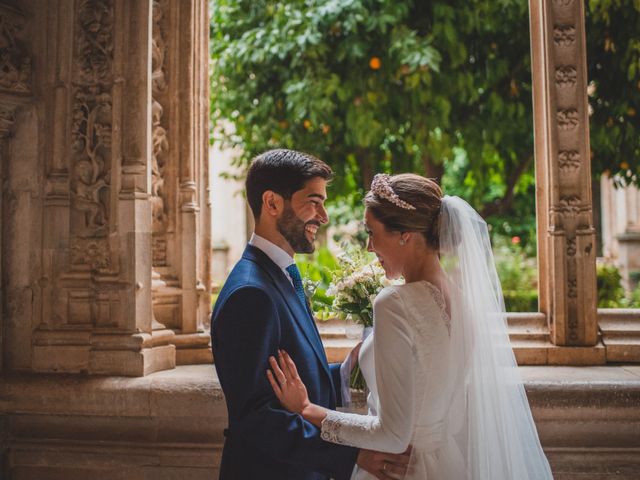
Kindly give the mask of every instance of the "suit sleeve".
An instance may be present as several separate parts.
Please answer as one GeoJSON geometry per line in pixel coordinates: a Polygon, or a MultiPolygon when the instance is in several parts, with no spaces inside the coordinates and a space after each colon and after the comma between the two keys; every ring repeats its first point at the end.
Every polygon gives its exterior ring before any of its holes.
{"type": "Polygon", "coordinates": [[[340,369],[342,364],[338,363],[332,363],[334,364],[329,364],[329,368],[331,377],[336,395],[336,402],[338,407],[344,406],[343,398],[342,393],[342,381],[340,369]]]}
{"type": "Polygon", "coordinates": [[[276,308],[266,292],[256,287],[242,287],[231,294],[214,318],[214,355],[230,414],[231,421],[229,427],[231,438],[272,460],[303,466],[341,480],[349,478],[357,455],[357,449],[327,443],[321,439],[319,429],[299,416],[282,409],[267,379],[268,357],[276,354],[280,344],[280,323],[276,308]]]}

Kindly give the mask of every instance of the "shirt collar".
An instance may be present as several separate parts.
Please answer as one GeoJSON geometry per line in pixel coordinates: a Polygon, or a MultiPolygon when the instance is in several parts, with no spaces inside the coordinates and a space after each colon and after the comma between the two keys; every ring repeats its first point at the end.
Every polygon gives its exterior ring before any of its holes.
{"type": "Polygon", "coordinates": [[[262,251],[279,267],[284,270],[290,265],[295,263],[293,258],[285,251],[281,248],[265,238],[253,233],[248,243],[262,251]]]}

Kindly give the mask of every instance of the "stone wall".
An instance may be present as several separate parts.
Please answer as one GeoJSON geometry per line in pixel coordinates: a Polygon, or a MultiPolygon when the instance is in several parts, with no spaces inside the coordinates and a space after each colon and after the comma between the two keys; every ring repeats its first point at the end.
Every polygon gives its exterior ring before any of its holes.
{"type": "Polygon", "coordinates": [[[139,376],[181,364],[211,362],[207,327],[210,310],[210,206],[208,186],[208,19],[205,2],[99,0],[57,1],[30,1],[10,5],[0,2],[6,58],[11,59],[0,82],[0,108],[6,119],[0,126],[2,161],[2,349],[4,371],[60,372],[139,376]]]}
{"type": "MultiPolygon", "coordinates": [[[[0,426],[4,426],[4,438],[0,437],[0,474],[6,480],[53,480],[118,479],[210,480],[217,478],[223,439],[222,432],[227,420],[224,400],[213,366],[184,366],[138,378],[110,377],[83,377],[76,375],[5,375],[0,384],[0,426]]],[[[637,480],[640,469],[640,366],[630,367],[522,367],[521,371],[543,447],[550,461],[556,480],[637,480]]],[[[363,412],[364,397],[356,395],[356,411],[363,412]]]]}

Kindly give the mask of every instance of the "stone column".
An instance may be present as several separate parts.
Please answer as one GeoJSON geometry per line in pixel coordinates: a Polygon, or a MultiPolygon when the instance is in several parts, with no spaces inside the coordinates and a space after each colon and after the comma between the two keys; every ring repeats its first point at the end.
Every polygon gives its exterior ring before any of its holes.
{"type": "Polygon", "coordinates": [[[48,146],[44,208],[43,271],[43,310],[33,337],[32,368],[38,371],[63,371],[136,376],[175,366],[175,347],[170,344],[171,331],[166,336],[152,333],[151,290],[151,0],[79,0],[72,10],[67,2],[52,2],[47,10],[47,25],[51,33],[48,78],[43,79],[45,91],[54,92],[45,108],[51,127],[48,146]]]}
{"type": "MultiPolygon", "coordinates": [[[[38,98],[16,128],[17,155],[2,150],[0,175],[4,181],[0,238],[3,305],[2,345],[11,347],[2,356],[9,369],[138,376],[184,363],[211,362],[209,336],[204,326],[210,310],[207,166],[208,71],[208,22],[206,1],[152,0],[49,0],[31,12],[29,41],[38,52],[35,81],[38,98]]],[[[8,136],[17,105],[31,98],[30,59],[22,54],[18,33],[22,15],[13,8],[0,5],[5,44],[0,49],[5,63],[0,72],[0,139],[8,136]]]]}
{"type": "MultiPolygon", "coordinates": [[[[10,139],[19,108],[32,102],[33,87],[32,83],[31,58],[23,43],[25,20],[23,13],[14,7],[0,2],[0,22],[3,42],[0,48],[3,65],[0,71],[0,278],[0,371],[7,367],[28,367],[28,355],[10,356],[4,345],[11,343],[13,347],[29,351],[28,337],[29,331],[17,326],[26,320],[29,313],[29,306],[24,306],[23,301],[33,301],[33,292],[30,287],[29,274],[11,264],[7,250],[20,244],[23,239],[29,237],[30,232],[15,227],[18,222],[28,228],[24,221],[18,221],[20,207],[30,208],[34,190],[34,182],[30,182],[25,178],[29,173],[29,160],[25,158],[17,172],[11,172],[17,165],[10,163],[10,139]]],[[[24,246],[23,257],[28,256],[28,247],[24,246]]]]}
{"type": "Polygon", "coordinates": [[[586,51],[583,2],[576,0],[530,0],[530,6],[537,197],[538,256],[540,285],[540,309],[548,318],[552,342],[557,345],[572,346],[594,346],[598,342],[596,313],[595,238],[592,215],[589,127],[587,100],[586,51]]]}
{"type": "MultiPolygon", "coordinates": [[[[3,262],[3,226],[2,222],[3,212],[3,190],[2,185],[4,185],[5,179],[3,171],[3,164],[5,155],[3,149],[0,144],[0,374],[2,373],[4,364],[4,314],[3,307],[5,295],[4,290],[4,285],[3,270],[2,266],[3,262]]],[[[0,472],[2,467],[0,463],[0,472]]]]}
{"type": "Polygon", "coordinates": [[[158,323],[172,329],[176,334],[172,341],[176,346],[177,363],[207,363],[211,361],[208,330],[203,327],[210,313],[209,236],[209,218],[207,154],[208,134],[208,27],[207,4],[205,0],[182,2],[175,0],[153,0],[153,167],[152,177],[154,297],[154,313],[158,323]]]}

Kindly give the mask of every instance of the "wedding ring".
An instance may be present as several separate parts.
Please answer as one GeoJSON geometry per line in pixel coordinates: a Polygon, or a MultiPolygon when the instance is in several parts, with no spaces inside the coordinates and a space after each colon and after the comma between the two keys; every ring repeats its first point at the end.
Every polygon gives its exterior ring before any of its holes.
{"type": "Polygon", "coordinates": [[[387,467],[387,462],[384,462],[383,465],[382,471],[385,472],[387,467]]]}

